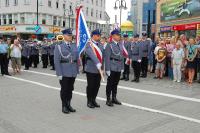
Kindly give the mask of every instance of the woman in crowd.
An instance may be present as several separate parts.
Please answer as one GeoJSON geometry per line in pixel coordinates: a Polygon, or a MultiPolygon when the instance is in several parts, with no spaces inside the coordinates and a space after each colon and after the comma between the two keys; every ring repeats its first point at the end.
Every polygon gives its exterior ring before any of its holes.
{"type": "Polygon", "coordinates": [[[197,53],[197,49],[195,45],[196,43],[194,38],[190,38],[189,41],[189,43],[186,47],[186,56],[187,64],[186,68],[188,69],[188,83],[191,84],[193,83],[193,79],[195,74],[196,62],[195,58],[196,58],[197,53]]]}
{"type": "Polygon", "coordinates": [[[167,67],[168,78],[169,77],[172,81],[173,79],[173,70],[171,62],[171,57],[173,49],[174,50],[176,42],[175,41],[175,37],[170,38],[172,39],[168,38],[170,39],[170,42],[166,44],[167,54],[167,59],[166,57],[167,64],[166,68],[167,67]]]}
{"type": "Polygon", "coordinates": [[[11,59],[13,71],[14,76],[16,73],[20,73],[21,69],[21,54],[22,46],[20,45],[18,40],[16,38],[14,41],[14,45],[13,43],[10,48],[11,50],[11,59]]]}
{"type": "Polygon", "coordinates": [[[156,77],[154,78],[157,78],[162,79],[163,77],[164,72],[165,70],[166,62],[167,50],[166,50],[164,41],[161,41],[158,48],[156,49],[158,49],[156,53],[157,66],[156,67],[156,77]]]}

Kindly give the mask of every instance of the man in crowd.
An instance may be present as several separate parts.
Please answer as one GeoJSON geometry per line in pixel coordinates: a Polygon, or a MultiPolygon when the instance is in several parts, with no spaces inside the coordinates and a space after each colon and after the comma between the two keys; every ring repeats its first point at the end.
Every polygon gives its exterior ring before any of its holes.
{"type": "Polygon", "coordinates": [[[9,50],[8,44],[7,44],[4,42],[2,37],[0,37],[0,60],[1,72],[2,76],[5,75],[9,75],[10,76],[9,72],[8,71],[8,48],[9,50]]]}

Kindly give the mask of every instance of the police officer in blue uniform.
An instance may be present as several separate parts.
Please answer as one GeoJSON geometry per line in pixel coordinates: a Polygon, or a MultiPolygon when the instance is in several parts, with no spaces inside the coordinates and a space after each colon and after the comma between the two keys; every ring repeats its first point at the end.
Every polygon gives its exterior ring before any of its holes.
{"type": "Polygon", "coordinates": [[[10,76],[9,72],[8,71],[8,48],[9,50],[8,44],[7,44],[2,40],[4,39],[0,37],[0,64],[2,77],[4,75],[9,75],[10,76]]]}
{"type": "Polygon", "coordinates": [[[49,52],[48,52],[49,54],[50,66],[51,64],[52,68],[51,70],[55,70],[54,61],[54,51],[56,43],[56,38],[52,38],[52,42],[50,46],[49,47],[49,52]]]}
{"type": "MultiPolygon", "coordinates": [[[[123,77],[120,79],[123,80],[128,81],[129,80],[130,66],[131,65],[126,64],[126,58],[124,58],[124,68],[123,77]]],[[[123,37],[123,41],[122,42],[126,50],[128,51],[128,47],[129,47],[131,43],[128,39],[129,39],[128,36],[128,34],[124,34],[123,37]]]]}
{"type": "Polygon", "coordinates": [[[147,35],[148,34],[144,33],[143,32],[142,37],[143,35],[141,44],[142,48],[142,56],[141,69],[141,73],[142,71],[141,77],[146,78],[147,77],[148,67],[148,59],[150,55],[151,51],[151,45],[149,40],[147,40],[147,35]]]}
{"type": "Polygon", "coordinates": [[[131,44],[129,48],[128,47],[129,58],[131,59],[132,63],[131,62],[132,66],[132,67],[134,71],[134,80],[133,78],[132,82],[136,82],[137,84],[139,82],[141,67],[142,53],[141,42],[139,42],[139,36],[137,33],[134,37],[134,42],[132,43],[131,44]]]}
{"type": "Polygon", "coordinates": [[[44,40],[41,47],[41,51],[42,59],[41,57],[42,60],[43,68],[47,68],[48,64],[48,54],[49,48],[47,40],[47,38],[44,38],[44,40]]]}
{"type": "Polygon", "coordinates": [[[25,42],[22,49],[22,56],[24,59],[25,70],[29,70],[30,62],[31,46],[27,43],[29,42],[25,41],[25,42]]]}
{"type": "Polygon", "coordinates": [[[78,73],[79,73],[79,68],[78,61],[79,57],[78,50],[76,44],[72,43],[72,30],[70,29],[66,29],[62,31],[64,37],[64,41],[63,41],[59,44],[55,46],[54,55],[54,59],[56,74],[59,78],[60,83],[61,87],[60,95],[62,103],[62,112],[67,114],[71,112],[76,112],[76,111],[71,105],[72,93],[74,89],[74,83],[78,73]]]}
{"type": "Polygon", "coordinates": [[[121,46],[120,41],[121,37],[120,30],[116,29],[111,32],[112,38],[112,42],[108,44],[107,45],[105,51],[105,67],[106,75],[108,76],[106,90],[107,99],[106,104],[107,105],[112,107],[113,105],[114,104],[121,105],[121,102],[117,100],[116,95],[117,97],[117,88],[120,78],[121,72],[123,72],[124,68],[124,64],[123,49],[122,44],[121,46]],[[111,96],[112,94],[112,98],[111,100],[111,96]]]}
{"type": "Polygon", "coordinates": [[[34,42],[30,42],[31,44],[31,61],[30,65],[31,67],[33,63],[34,64],[34,68],[37,68],[37,66],[39,62],[39,45],[38,45],[36,40],[32,41],[34,42]]]}
{"type": "Polygon", "coordinates": [[[95,108],[95,107],[99,108],[100,106],[96,101],[96,97],[97,97],[100,86],[101,78],[101,76],[99,72],[99,69],[102,69],[102,64],[98,59],[94,52],[92,47],[93,47],[91,43],[97,44],[95,45],[100,49],[103,54],[104,51],[103,46],[100,42],[101,36],[101,32],[98,28],[91,33],[91,37],[92,37],[90,41],[86,44],[85,52],[86,56],[86,60],[85,69],[87,80],[87,86],[86,90],[87,94],[87,106],[90,108],[95,108]]]}

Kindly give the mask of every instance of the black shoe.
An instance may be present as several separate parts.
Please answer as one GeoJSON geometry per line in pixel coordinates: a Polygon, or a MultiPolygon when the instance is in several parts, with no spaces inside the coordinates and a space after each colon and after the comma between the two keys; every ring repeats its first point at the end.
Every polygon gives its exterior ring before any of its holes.
{"type": "Polygon", "coordinates": [[[92,108],[96,108],[95,107],[91,101],[88,101],[87,105],[88,107],[94,109],[92,108]]]}
{"type": "Polygon", "coordinates": [[[139,83],[139,79],[135,79],[137,80],[134,82],[139,83]]]}
{"type": "Polygon", "coordinates": [[[27,68],[23,69],[26,70],[30,70],[27,68]]]}
{"type": "Polygon", "coordinates": [[[136,82],[137,79],[134,79],[130,82],[136,82]]]}
{"type": "Polygon", "coordinates": [[[125,80],[126,79],[124,75],[121,79],[120,77],[120,80],[125,80]]]}
{"type": "Polygon", "coordinates": [[[112,99],[112,103],[119,105],[123,104],[119,101],[118,101],[116,97],[113,97],[112,99]]]}
{"type": "Polygon", "coordinates": [[[107,106],[112,107],[114,106],[111,100],[107,100],[106,103],[107,106]]]}
{"type": "Polygon", "coordinates": [[[76,112],[75,108],[74,110],[73,107],[71,106],[71,102],[69,101],[67,101],[67,107],[70,112],[76,112]]]}
{"type": "Polygon", "coordinates": [[[37,66],[34,66],[34,68],[37,68],[37,66]]]}
{"type": "Polygon", "coordinates": [[[94,106],[95,107],[100,108],[100,105],[95,101],[97,100],[93,100],[92,102],[94,106]]]}
{"type": "Polygon", "coordinates": [[[12,76],[8,73],[4,75],[10,76],[12,76]]]}
{"type": "Polygon", "coordinates": [[[125,80],[125,81],[129,81],[129,77],[128,76],[125,80]]]}
{"type": "Polygon", "coordinates": [[[51,69],[49,70],[56,70],[53,68],[51,69]]]}
{"type": "Polygon", "coordinates": [[[62,107],[62,112],[66,114],[69,114],[70,113],[69,109],[65,106],[62,107]]]}

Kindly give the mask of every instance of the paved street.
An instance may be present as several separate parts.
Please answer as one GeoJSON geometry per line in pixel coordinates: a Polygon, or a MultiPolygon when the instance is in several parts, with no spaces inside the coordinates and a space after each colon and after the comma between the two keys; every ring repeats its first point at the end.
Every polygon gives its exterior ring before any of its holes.
{"type": "Polygon", "coordinates": [[[80,74],[75,83],[75,91],[73,97],[73,106],[77,109],[77,113],[65,114],[61,113],[61,104],[59,96],[59,87],[58,80],[54,72],[47,69],[42,69],[40,65],[40,68],[36,69],[31,68],[29,71],[25,71],[20,75],[9,77],[0,77],[0,133],[200,133],[200,85],[196,83],[194,85],[190,86],[184,83],[174,83],[166,79],[162,80],[154,80],[152,74],[146,79],[141,79],[141,83],[138,84],[129,82],[121,81],[118,92],[118,98],[123,102],[123,106],[115,106],[111,108],[105,105],[105,83],[102,83],[98,97],[98,101],[101,105],[101,109],[90,109],[86,107],[86,99],[85,95],[86,81],[85,75],[80,74]]]}

